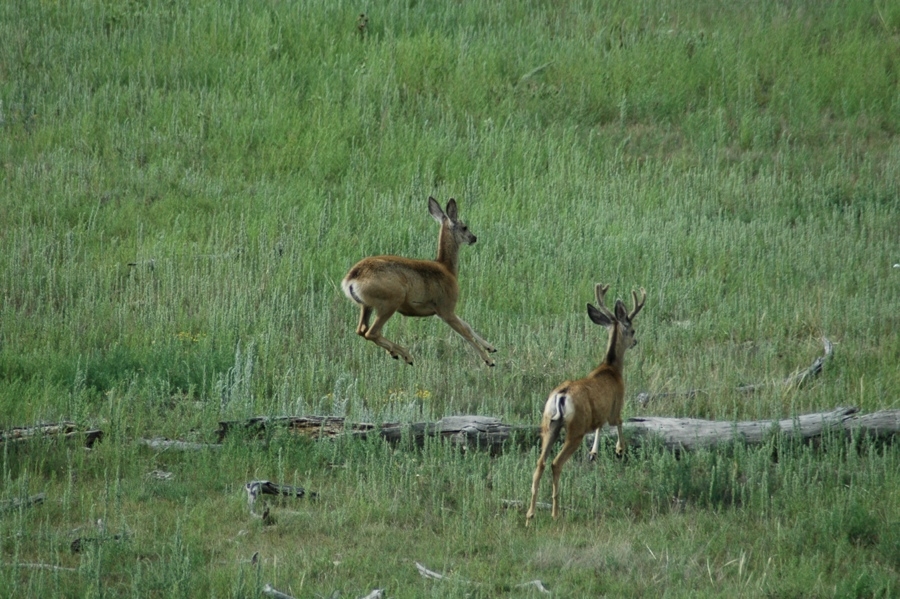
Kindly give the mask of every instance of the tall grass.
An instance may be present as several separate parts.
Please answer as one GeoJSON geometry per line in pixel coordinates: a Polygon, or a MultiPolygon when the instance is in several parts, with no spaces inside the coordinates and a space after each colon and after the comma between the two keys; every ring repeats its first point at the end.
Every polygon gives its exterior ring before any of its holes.
{"type": "Polygon", "coordinates": [[[0,586],[13,595],[253,595],[269,580],[306,595],[359,594],[387,585],[391,596],[536,595],[518,583],[540,578],[559,594],[889,595],[898,586],[897,450],[832,440],[822,450],[772,447],[674,458],[650,447],[623,464],[576,467],[563,486],[565,521],[528,533],[499,500],[524,498],[536,454],[461,455],[437,443],[419,452],[394,451],[375,442],[309,443],[277,435],[263,443],[233,440],[219,453],[173,455],[140,449],[133,439],[157,435],[209,441],[219,419],[282,414],[336,414],[362,421],[433,419],[452,413],[482,413],[534,424],[548,389],[593,367],[607,339],[583,314],[595,281],[609,282],[617,296],[643,285],[649,294],[627,370],[629,392],[705,389],[707,394],[626,405],[626,413],[719,418],[775,418],[851,404],[866,410],[896,408],[900,373],[899,260],[900,8],[881,2],[477,2],[441,4],[390,1],[370,8],[345,2],[14,0],[0,10],[0,427],[67,419],[107,430],[108,438],[89,454],[39,442],[4,450],[1,500],[46,490],[49,500],[39,508],[0,513],[0,586]],[[426,197],[458,198],[462,217],[480,240],[461,255],[461,315],[500,350],[497,368],[488,371],[460,338],[436,320],[391,319],[385,335],[410,348],[417,366],[408,369],[353,334],[357,310],[339,293],[338,282],[353,262],[368,254],[434,255],[438,230],[426,212],[426,197]],[[279,507],[274,528],[247,517],[240,486],[254,476],[316,487],[322,500],[279,507]],[[815,384],[798,390],[773,386],[750,397],[732,391],[740,384],[778,380],[820,355],[822,335],[836,342],[835,357],[815,384]],[[412,564],[459,574],[444,584],[421,581],[412,564]],[[128,533],[71,554],[71,539],[128,533]],[[174,472],[171,482],[145,477],[154,468],[174,472]],[[77,572],[25,566],[37,563],[76,568],[77,572]],[[258,549],[263,559],[258,569],[245,561],[258,549]]]}

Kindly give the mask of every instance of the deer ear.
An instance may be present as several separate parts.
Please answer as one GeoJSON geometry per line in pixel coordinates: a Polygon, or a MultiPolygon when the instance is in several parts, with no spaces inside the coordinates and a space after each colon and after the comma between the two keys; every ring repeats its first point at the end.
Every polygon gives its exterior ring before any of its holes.
{"type": "Polygon", "coordinates": [[[612,326],[614,324],[607,315],[603,312],[588,302],[587,307],[588,315],[593,323],[606,327],[612,326]]]}
{"type": "Polygon", "coordinates": [[[437,222],[442,224],[445,217],[445,215],[439,204],[433,197],[429,197],[429,211],[432,216],[437,222]]]}
{"type": "Polygon", "coordinates": [[[453,221],[457,221],[458,219],[457,205],[455,199],[451,198],[447,203],[446,212],[447,216],[453,221]]]}
{"type": "Polygon", "coordinates": [[[616,319],[623,323],[627,321],[627,310],[624,303],[621,299],[617,299],[615,307],[615,313],[616,319]]]}

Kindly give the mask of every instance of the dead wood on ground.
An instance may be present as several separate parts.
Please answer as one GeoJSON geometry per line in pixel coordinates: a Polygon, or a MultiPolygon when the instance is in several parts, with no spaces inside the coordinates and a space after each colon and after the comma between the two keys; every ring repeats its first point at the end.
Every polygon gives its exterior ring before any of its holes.
{"type": "MultiPolygon", "coordinates": [[[[623,427],[631,446],[660,441],[669,450],[691,450],[739,441],[750,446],[762,444],[773,434],[777,433],[806,440],[817,439],[828,433],[854,434],[883,439],[891,438],[900,433],[900,410],[889,410],[860,415],[857,407],[840,407],[831,411],[807,414],[785,419],[749,421],[716,421],[690,418],[638,417],[627,419],[623,427]]],[[[538,426],[504,424],[499,418],[480,416],[453,416],[431,423],[344,424],[341,418],[320,418],[328,424],[317,430],[312,424],[318,417],[252,419],[258,431],[285,426],[289,431],[317,438],[365,437],[374,433],[395,445],[405,439],[417,446],[422,446],[427,438],[441,438],[466,449],[484,449],[496,455],[512,443],[521,446],[532,447],[538,442],[540,434],[538,426]],[[296,421],[303,421],[303,427],[293,428],[296,421]]],[[[220,432],[242,428],[239,423],[231,422],[220,428],[220,432]]],[[[601,434],[612,435],[615,431],[606,426],[601,434]]],[[[593,441],[589,434],[585,442],[593,441]]]]}
{"type": "Polygon", "coordinates": [[[82,429],[72,422],[64,421],[64,422],[40,424],[26,427],[16,427],[0,432],[0,444],[9,443],[20,443],[39,438],[45,438],[49,439],[60,438],[66,440],[81,440],[85,447],[90,448],[103,437],[103,431],[96,429],[82,429]]]}

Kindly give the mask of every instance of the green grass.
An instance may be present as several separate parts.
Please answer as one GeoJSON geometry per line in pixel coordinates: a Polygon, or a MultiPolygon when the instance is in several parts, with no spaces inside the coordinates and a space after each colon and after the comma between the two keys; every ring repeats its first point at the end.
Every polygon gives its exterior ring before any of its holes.
{"type": "Polygon", "coordinates": [[[312,443],[277,434],[266,440],[230,439],[218,453],[155,453],[134,443],[139,436],[211,441],[218,421],[260,415],[338,414],[354,420],[429,420],[452,414],[479,413],[534,425],[549,389],[594,367],[607,338],[583,313],[596,281],[608,282],[615,297],[643,285],[649,293],[626,369],[628,393],[707,389],[709,394],[626,404],[626,414],[728,419],[779,418],[853,404],[865,411],[897,408],[900,383],[900,220],[900,8],[886,2],[545,2],[387,3],[372,7],[341,2],[12,1],[0,11],[0,428],[67,419],[108,433],[93,452],[40,441],[3,451],[0,501],[45,491],[44,505],[0,515],[0,586],[10,596],[255,596],[267,581],[298,596],[360,596],[384,586],[390,596],[537,596],[537,589],[515,586],[538,578],[559,596],[890,596],[900,587],[900,489],[897,448],[831,440],[818,447],[735,448],[676,459],[657,448],[640,449],[625,463],[572,461],[563,479],[563,520],[539,512],[534,532],[501,499],[526,499],[537,451],[489,456],[459,453],[436,442],[414,452],[369,442],[312,443]],[[417,364],[408,369],[353,333],[358,313],[338,288],[352,263],[371,253],[433,257],[438,229],[427,213],[427,196],[454,198],[479,242],[461,253],[461,316],[500,350],[490,371],[464,341],[436,319],[391,319],[385,335],[409,348],[417,364]],[[321,499],[278,504],[272,527],[248,516],[242,486],[254,477],[307,486],[321,499]],[[781,379],[820,355],[822,335],[836,342],[835,356],[815,383],[799,390],[775,386],[746,397],[735,386],[781,379]],[[125,534],[72,554],[72,539],[125,534]],[[451,579],[427,582],[414,570],[416,560],[451,579]],[[146,477],[154,468],[174,472],[170,482],[146,477]],[[355,27],[360,11],[370,18],[363,34],[355,27]]]}

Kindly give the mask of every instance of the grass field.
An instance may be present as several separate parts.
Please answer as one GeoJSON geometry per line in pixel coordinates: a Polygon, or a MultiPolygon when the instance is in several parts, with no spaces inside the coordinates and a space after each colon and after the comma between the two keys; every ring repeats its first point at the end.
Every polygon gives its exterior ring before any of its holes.
{"type": "Polygon", "coordinates": [[[538,447],[493,458],[433,443],[415,451],[362,440],[318,443],[275,432],[261,441],[233,436],[216,452],[154,451],[135,442],[145,436],[212,442],[218,421],[262,415],[339,415],[355,421],[432,420],[451,414],[492,414],[512,423],[536,424],[547,393],[563,379],[584,376],[599,361],[607,336],[585,316],[595,282],[610,282],[613,299],[643,285],[649,294],[626,366],[628,394],[703,389],[709,393],[626,405],[625,414],[723,419],[781,418],[853,404],[867,411],[900,407],[900,107],[900,4],[882,1],[514,2],[389,0],[376,6],[337,1],[14,0],[0,4],[0,429],[66,419],[107,433],[90,452],[50,439],[3,447],[0,502],[46,492],[43,505],[0,512],[0,590],[4,596],[139,597],[258,596],[266,582],[297,597],[361,597],[380,587],[388,597],[525,597],[542,595],[529,581],[539,579],[556,596],[888,597],[900,593],[900,452],[896,446],[832,439],[813,449],[776,436],[761,450],[737,446],[677,458],[651,445],[615,462],[609,446],[595,465],[576,455],[563,475],[561,520],[539,511],[533,530],[503,500],[527,500],[538,447]],[[339,282],[351,264],[371,253],[433,258],[438,230],[427,211],[427,197],[456,200],[478,243],[461,251],[459,314],[499,350],[489,370],[463,340],[437,319],[391,319],[384,334],[409,349],[416,363],[410,368],[354,334],[358,310],[341,294],[339,282]],[[309,487],[319,499],[277,502],[272,526],[248,514],[243,484],[257,478],[309,487]],[[820,355],[823,335],[835,342],[835,356],[812,385],[739,394],[737,385],[779,380],[820,355]],[[439,582],[420,577],[415,561],[448,576],[439,582]],[[95,539],[73,554],[74,539],[95,539]]]}

